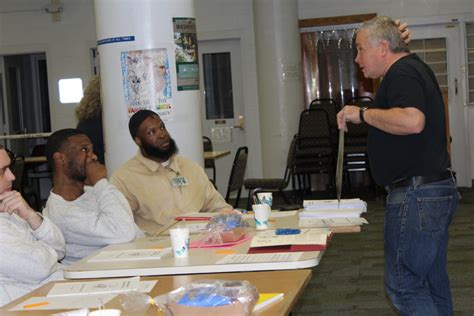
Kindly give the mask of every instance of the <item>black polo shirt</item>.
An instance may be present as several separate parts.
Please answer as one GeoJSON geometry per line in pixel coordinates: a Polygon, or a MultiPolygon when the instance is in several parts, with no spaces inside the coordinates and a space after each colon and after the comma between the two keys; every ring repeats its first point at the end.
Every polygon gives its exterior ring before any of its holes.
{"type": "Polygon", "coordinates": [[[380,185],[387,185],[396,180],[407,177],[439,174],[450,166],[449,156],[447,150],[447,145],[444,104],[442,95],[435,77],[431,69],[415,54],[411,54],[398,60],[390,67],[382,81],[374,102],[374,108],[386,109],[397,107],[415,107],[425,114],[425,126],[422,133],[402,136],[390,134],[371,126],[369,129],[368,146],[370,164],[375,181],[380,185]]]}

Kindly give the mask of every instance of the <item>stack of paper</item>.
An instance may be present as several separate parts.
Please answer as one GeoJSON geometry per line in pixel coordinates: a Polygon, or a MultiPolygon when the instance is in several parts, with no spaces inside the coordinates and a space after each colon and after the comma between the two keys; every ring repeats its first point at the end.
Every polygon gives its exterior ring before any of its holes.
{"type": "Polygon", "coordinates": [[[313,218],[349,218],[360,217],[360,214],[366,212],[367,209],[366,202],[359,199],[341,199],[339,203],[338,200],[305,200],[303,203],[304,211],[300,213],[300,219],[313,218]]]}

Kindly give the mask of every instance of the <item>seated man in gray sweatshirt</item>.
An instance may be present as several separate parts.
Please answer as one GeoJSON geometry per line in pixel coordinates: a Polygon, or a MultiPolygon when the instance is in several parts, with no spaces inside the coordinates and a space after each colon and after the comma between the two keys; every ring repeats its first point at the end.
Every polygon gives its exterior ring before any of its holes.
{"type": "Polygon", "coordinates": [[[19,192],[12,190],[12,182],[16,179],[10,168],[11,160],[2,145],[0,145],[0,307],[40,286],[54,279],[62,279],[62,266],[57,262],[65,255],[65,241],[60,231],[53,223],[36,212],[28,205],[19,192]]]}
{"type": "Polygon", "coordinates": [[[77,129],[64,129],[55,132],[49,137],[46,149],[46,156],[53,173],[53,187],[44,209],[43,214],[56,224],[61,230],[66,241],[66,256],[62,263],[69,264],[78,260],[107,245],[128,242],[144,235],[136,225],[129,205],[126,199],[113,185],[109,184],[105,166],[99,163],[93,149],[90,139],[81,131],[77,129]]]}

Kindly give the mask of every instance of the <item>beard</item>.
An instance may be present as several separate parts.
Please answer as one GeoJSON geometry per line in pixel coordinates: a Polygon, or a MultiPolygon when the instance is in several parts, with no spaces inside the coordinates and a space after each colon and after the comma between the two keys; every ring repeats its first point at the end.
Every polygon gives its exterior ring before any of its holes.
{"type": "Polygon", "coordinates": [[[70,160],[68,164],[68,168],[70,171],[70,177],[74,180],[81,182],[84,182],[87,178],[85,170],[85,166],[84,164],[80,164],[78,161],[70,160]]]}
{"type": "Polygon", "coordinates": [[[149,143],[144,139],[142,139],[142,144],[141,148],[145,154],[151,157],[157,158],[161,160],[166,161],[170,159],[170,157],[177,153],[178,153],[178,148],[174,140],[175,139],[170,138],[169,142],[170,142],[168,149],[163,150],[163,149],[158,148],[153,145],[149,143]]]}

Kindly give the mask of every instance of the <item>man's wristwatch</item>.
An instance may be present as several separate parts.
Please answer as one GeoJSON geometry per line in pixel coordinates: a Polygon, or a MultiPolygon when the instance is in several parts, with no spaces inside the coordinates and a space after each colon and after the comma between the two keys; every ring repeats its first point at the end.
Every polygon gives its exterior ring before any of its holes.
{"type": "Polygon", "coordinates": [[[369,108],[367,107],[361,107],[359,111],[359,117],[361,122],[366,123],[366,122],[364,118],[365,111],[369,108]]]}

